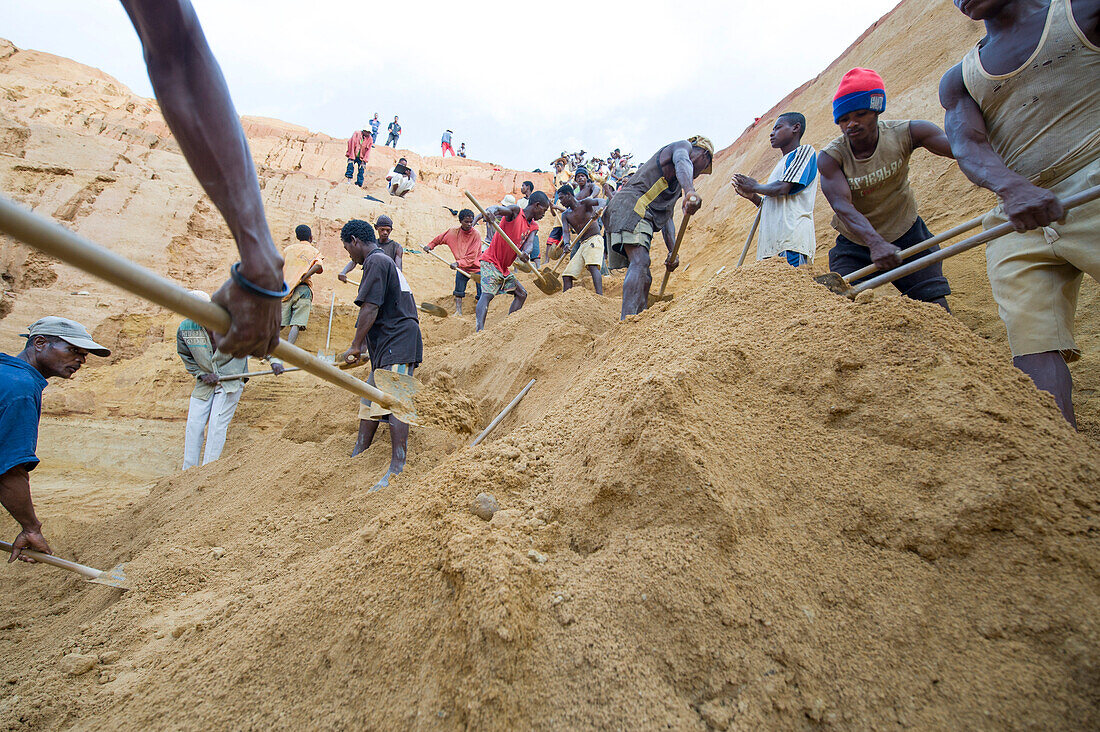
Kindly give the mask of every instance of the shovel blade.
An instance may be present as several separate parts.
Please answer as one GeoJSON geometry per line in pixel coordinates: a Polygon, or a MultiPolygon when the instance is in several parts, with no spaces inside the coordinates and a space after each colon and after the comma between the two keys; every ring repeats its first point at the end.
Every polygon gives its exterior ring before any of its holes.
{"type": "Polygon", "coordinates": [[[562,246],[554,244],[556,245],[550,245],[547,250],[547,256],[548,260],[558,261],[563,256],[564,250],[562,246]]]}
{"type": "Polygon", "coordinates": [[[415,405],[415,397],[421,386],[418,380],[411,376],[382,369],[374,371],[374,380],[377,388],[400,402],[390,409],[394,416],[399,420],[408,424],[419,426],[419,420],[415,405]]]}
{"type": "Polygon", "coordinates": [[[449,313],[442,307],[431,303],[423,302],[419,306],[422,311],[434,316],[444,318],[448,317],[449,313]]]}
{"type": "Polygon", "coordinates": [[[824,274],[814,277],[815,282],[823,285],[836,294],[843,296],[848,296],[851,288],[844,280],[841,275],[834,272],[828,272],[824,274]]]}
{"type": "Polygon", "coordinates": [[[98,577],[87,581],[108,586],[123,590],[128,590],[132,589],[127,582],[125,572],[125,562],[101,573],[98,577]]]}
{"type": "Polygon", "coordinates": [[[553,295],[562,290],[562,285],[556,274],[551,273],[548,275],[543,275],[542,279],[536,279],[535,284],[542,292],[548,295],[553,295]]]}
{"type": "Polygon", "coordinates": [[[667,294],[660,297],[650,294],[647,298],[647,307],[651,307],[660,302],[670,302],[673,298],[673,294],[667,294]]]}

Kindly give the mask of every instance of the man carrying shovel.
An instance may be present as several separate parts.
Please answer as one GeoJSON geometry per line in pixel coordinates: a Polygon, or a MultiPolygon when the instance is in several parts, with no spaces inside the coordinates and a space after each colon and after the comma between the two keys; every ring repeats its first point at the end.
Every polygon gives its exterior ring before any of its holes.
{"type": "MultiPolygon", "coordinates": [[[[834,119],[843,134],[824,148],[818,159],[822,190],[834,211],[833,226],[839,233],[834,247],[829,252],[830,271],[845,276],[873,263],[883,271],[902,265],[900,251],[933,237],[918,214],[916,200],[909,186],[909,158],[918,147],[943,157],[953,157],[946,135],[933,123],[921,120],[887,121],[878,119],[887,106],[883,79],[873,70],[856,68],[843,76],[833,103],[834,119]]],[[[946,297],[951,291],[940,262],[894,281],[895,287],[910,298],[939,305],[950,312],[946,297]]],[[[938,245],[915,255],[909,259],[924,257],[938,250],[938,245]]]]}
{"type": "MultiPolygon", "coordinates": [[[[423,248],[429,253],[442,243],[450,249],[455,260],[450,266],[456,272],[454,295],[456,314],[460,316],[463,314],[463,303],[468,283],[472,276],[479,273],[480,266],[478,261],[481,253],[481,236],[474,226],[475,214],[469,209],[462,209],[458,215],[460,226],[449,230],[437,236],[423,248]]],[[[475,282],[477,299],[481,297],[482,289],[479,281],[475,282]]]]}
{"type": "Polygon", "coordinates": [[[986,229],[1011,221],[1015,231],[986,244],[987,268],[992,291],[1008,333],[1015,366],[1028,374],[1038,388],[1052,394],[1065,419],[1075,426],[1071,376],[1067,363],[1081,357],[1074,335],[1074,316],[1083,273],[1100,280],[1100,204],[1094,201],[1067,212],[1062,201],[1100,183],[1100,95],[1095,87],[1100,74],[1100,0],[1052,0],[1046,4],[1019,0],[987,0],[966,3],[956,2],[967,17],[984,23],[987,34],[941,81],[940,98],[946,112],[946,129],[960,167],[971,181],[996,193],[1002,201],[982,222],[986,229]]]}
{"type": "Polygon", "coordinates": [[[481,292],[476,309],[476,331],[483,330],[489,304],[494,297],[501,292],[513,294],[513,301],[509,310],[509,315],[521,309],[527,297],[527,292],[510,269],[518,255],[523,263],[530,262],[530,254],[533,243],[532,236],[539,228],[538,221],[542,219],[550,206],[549,198],[542,191],[535,191],[530,195],[527,207],[522,209],[517,205],[488,207],[485,212],[487,221],[498,221],[498,227],[522,250],[519,256],[499,233],[495,233],[489,246],[480,256],[481,292]]]}
{"type": "MultiPolygon", "coordinates": [[[[709,174],[712,170],[714,148],[710,140],[702,135],[665,145],[643,164],[611,201],[608,207],[610,242],[613,253],[628,260],[629,268],[624,280],[621,319],[639,313],[646,308],[652,279],[650,268],[650,247],[653,235],[660,230],[670,253],[665,262],[666,269],[671,272],[678,266],[678,259],[672,256],[675,237],[672,216],[676,201],[684,194],[683,213],[688,216],[699,210],[702,202],[695,190],[693,180],[701,174],[709,174]]],[[[612,261],[612,270],[622,265],[612,261]]]]}
{"type": "MultiPolygon", "coordinates": [[[[364,351],[369,356],[372,372],[368,384],[375,385],[374,371],[383,369],[410,376],[423,359],[423,348],[416,303],[406,281],[393,260],[378,247],[373,228],[367,222],[354,219],[345,224],[341,232],[341,239],[351,259],[363,267],[363,275],[355,302],[360,308],[352,345],[337,359],[342,363],[354,364],[360,361],[364,351]]],[[[389,410],[364,398],[359,409],[359,433],[351,454],[354,457],[370,447],[376,434],[379,422],[389,423],[391,440],[391,462],[385,474],[370,490],[374,491],[388,486],[392,476],[401,473],[406,462],[409,425],[397,419],[389,410]]]]}
{"type": "Polygon", "coordinates": [[[595,198],[576,199],[572,186],[564,185],[558,190],[558,199],[567,208],[562,217],[562,247],[571,252],[571,258],[562,276],[562,291],[570,290],[575,280],[587,269],[591,276],[594,290],[597,295],[603,295],[603,289],[601,269],[604,256],[604,243],[600,218],[600,201],[595,198]],[[580,241],[571,249],[570,241],[574,232],[580,237],[580,241]]]}
{"type": "Polygon", "coordinates": [[[83,326],[73,321],[58,317],[46,317],[35,322],[26,334],[27,344],[15,357],[0,353],[0,502],[21,526],[21,531],[12,543],[12,551],[8,561],[35,561],[21,553],[25,548],[45,553],[51,553],[34,510],[30,488],[30,473],[40,462],[36,455],[39,422],[41,411],[41,395],[51,377],[70,378],[81,368],[90,352],[100,356],[110,356],[110,351],[94,341],[83,326]]]}

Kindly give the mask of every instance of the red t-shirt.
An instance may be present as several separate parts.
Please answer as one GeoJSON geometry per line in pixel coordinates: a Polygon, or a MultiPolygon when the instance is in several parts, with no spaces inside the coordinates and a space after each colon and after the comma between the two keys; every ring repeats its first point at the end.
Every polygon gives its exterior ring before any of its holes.
{"type": "Polygon", "coordinates": [[[463,232],[460,226],[445,232],[434,238],[427,246],[430,251],[441,244],[445,245],[450,248],[459,268],[468,273],[476,272],[478,268],[478,262],[481,251],[481,234],[475,229],[471,229],[467,232],[463,232]]]}
{"type": "MultiPolygon", "coordinates": [[[[492,264],[504,275],[509,275],[509,268],[517,257],[516,253],[502,237],[499,233],[495,233],[490,245],[481,255],[481,261],[486,261],[492,264]]],[[[531,234],[540,230],[537,221],[527,219],[522,210],[511,222],[501,217],[497,222],[500,228],[508,235],[518,248],[522,250],[526,241],[531,234]]]]}

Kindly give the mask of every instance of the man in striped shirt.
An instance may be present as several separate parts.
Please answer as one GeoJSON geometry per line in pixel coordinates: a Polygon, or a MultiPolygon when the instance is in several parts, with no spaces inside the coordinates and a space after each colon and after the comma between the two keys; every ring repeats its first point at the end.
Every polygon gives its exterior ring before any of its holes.
{"type": "Polygon", "coordinates": [[[813,260],[816,246],[813,212],[817,189],[816,178],[817,174],[816,151],[812,146],[800,144],[806,125],[804,116],[796,111],[781,114],[776,121],[770,136],[771,146],[780,149],[783,154],[764,185],[746,175],[736,174],[731,181],[737,193],[760,207],[760,236],[757,246],[757,260],[781,255],[795,268],[813,260]]]}

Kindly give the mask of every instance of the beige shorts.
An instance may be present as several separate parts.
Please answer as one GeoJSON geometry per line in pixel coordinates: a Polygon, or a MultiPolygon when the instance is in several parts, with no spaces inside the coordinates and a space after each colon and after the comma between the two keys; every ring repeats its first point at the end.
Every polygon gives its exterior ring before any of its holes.
{"type": "Polygon", "coordinates": [[[588,266],[602,266],[604,254],[604,243],[602,234],[587,237],[580,245],[576,255],[569,262],[562,276],[574,278],[580,277],[588,266]]]}
{"type": "Polygon", "coordinates": [[[656,232],[649,220],[643,217],[632,231],[611,231],[610,236],[610,244],[613,250],[625,255],[625,245],[631,245],[641,246],[649,251],[653,237],[656,232]]]}
{"type": "MultiPolygon", "coordinates": [[[[1013,356],[1019,356],[1059,350],[1069,362],[1081,357],[1074,338],[1074,320],[1079,289],[1085,272],[1095,279],[1100,279],[1100,201],[1094,201],[1069,211],[1065,223],[1023,233],[1011,233],[986,244],[987,271],[1000,316],[1005,323],[1013,356]]],[[[1063,199],[1100,183],[1100,158],[1049,190],[1063,199]]],[[[999,205],[984,218],[983,225],[986,229],[1008,221],[999,205]]]]}
{"type": "Polygon", "coordinates": [[[289,298],[282,303],[281,327],[298,326],[301,330],[305,330],[311,313],[312,299],[313,294],[311,288],[305,284],[299,284],[294,290],[289,298]]]}
{"type": "MultiPolygon", "coordinates": [[[[381,405],[373,402],[365,398],[361,398],[358,414],[358,420],[368,420],[381,421],[390,415],[392,412],[381,405]]],[[[408,375],[412,373],[413,367],[408,364],[394,364],[383,369],[401,374],[408,375]]],[[[374,370],[372,370],[371,374],[367,380],[368,384],[375,387],[374,370]]]]}

